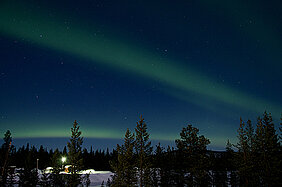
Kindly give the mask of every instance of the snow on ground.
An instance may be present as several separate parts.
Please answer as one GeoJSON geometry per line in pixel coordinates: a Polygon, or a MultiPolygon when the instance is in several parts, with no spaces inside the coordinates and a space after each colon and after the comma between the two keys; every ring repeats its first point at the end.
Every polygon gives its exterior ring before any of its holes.
{"type": "MultiPolygon", "coordinates": [[[[80,173],[84,184],[83,186],[86,186],[85,183],[84,179],[87,173],[88,174],[89,174],[90,183],[90,187],[99,187],[104,181],[104,184],[105,186],[109,178],[111,181],[111,176],[114,174],[110,171],[96,171],[93,169],[87,169],[89,170],[85,170],[78,172],[80,173]]],[[[19,173],[14,176],[14,183],[16,183],[12,186],[18,186],[19,177],[19,173]]],[[[38,175],[39,179],[42,178],[43,171],[39,170],[38,171],[38,175]]],[[[68,174],[70,173],[60,172],[60,174],[68,174]]],[[[46,171],[45,169],[45,173],[48,173],[46,171]]],[[[21,169],[16,169],[19,170],[21,169]]]]}
{"type": "MultiPolygon", "coordinates": [[[[81,174],[81,176],[84,184],[84,179],[87,173],[88,174],[89,174],[90,183],[90,187],[99,187],[104,181],[104,184],[105,186],[109,178],[111,181],[111,176],[114,174],[110,171],[96,171],[92,169],[88,169],[90,170],[84,170],[79,172],[79,174],[81,174]]],[[[70,173],[60,172],[60,174],[68,174],[70,173]]],[[[85,183],[84,185],[86,186],[85,183]]]]}
{"type": "Polygon", "coordinates": [[[89,177],[91,182],[90,186],[92,187],[97,186],[101,186],[102,182],[104,181],[105,186],[109,178],[110,180],[113,173],[109,171],[95,171],[95,173],[94,174],[90,174],[89,177]]]}

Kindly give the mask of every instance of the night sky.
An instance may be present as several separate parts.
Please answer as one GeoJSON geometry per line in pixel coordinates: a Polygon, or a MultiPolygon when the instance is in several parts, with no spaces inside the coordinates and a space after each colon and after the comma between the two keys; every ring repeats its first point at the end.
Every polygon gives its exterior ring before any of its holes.
{"type": "Polygon", "coordinates": [[[141,114],[147,123],[151,140],[162,142],[164,146],[170,144],[178,137],[182,127],[191,124],[200,129],[200,133],[211,140],[211,149],[224,149],[227,139],[235,143],[240,118],[254,120],[265,111],[270,112],[278,126],[282,110],[282,34],[282,2],[278,0],[240,0],[236,1],[216,0],[147,0],[101,0],[69,1],[5,0],[0,2],[0,129],[1,137],[9,128],[17,146],[30,142],[35,145],[43,144],[48,147],[59,147],[66,144],[65,138],[70,136],[70,130],[74,120],[78,121],[87,145],[104,148],[114,146],[123,137],[127,128],[134,129],[141,114]]]}

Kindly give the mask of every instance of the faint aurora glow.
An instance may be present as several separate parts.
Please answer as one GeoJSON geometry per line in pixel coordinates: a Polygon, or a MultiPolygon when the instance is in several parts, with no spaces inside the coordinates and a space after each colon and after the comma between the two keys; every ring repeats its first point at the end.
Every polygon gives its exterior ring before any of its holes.
{"type": "MultiPolygon", "coordinates": [[[[5,35],[15,38],[23,39],[38,46],[45,47],[92,61],[89,65],[98,63],[116,70],[126,72],[147,78],[160,81],[168,87],[163,91],[175,97],[200,106],[209,110],[214,110],[205,100],[219,101],[223,104],[253,112],[260,113],[265,110],[271,111],[274,116],[280,116],[281,107],[225,85],[217,83],[209,77],[186,66],[182,66],[174,60],[165,60],[142,47],[138,47],[128,40],[108,35],[104,36],[100,35],[94,36],[95,28],[85,30],[78,25],[68,28],[59,21],[61,19],[51,19],[43,15],[45,14],[28,11],[19,4],[3,4],[0,8],[0,32],[5,35]],[[205,101],[189,97],[190,93],[201,96],[205,101]]],[[[60,128],[56,131],[50,130],[43,131],[39,128],[31,132],[27,132],[23,129],[19,128],[16,135],[18,137],[62,137],[69,136],[64,133],[70,128],[60,128]]],[[[90,128],[84,133],[84,137],[119,138],[124,134],[118,130],[98,129],[96,125],[94,130],[90,128]]],[[[175,139],[175,135],[154,134],[155,139],[167,139],[171,140],[175,139]]],[[[218,109],[218,113],[223,111],[218,109]]]]}
{"type": "MultiPolygon", "coordinates": [[[[11,6],[9,5],[0,7],[0,32],[6,35],[18,38],[22,38],[40,46],[67,53],[90,60],[94,63],[100,63],[109,67],[139,75],[147,78],[161,81],[164,84],[185,93],[192,93],[236,107],[250,111],[260,113],[265,110],[269,110],[275,115],[279,114],[281,107],[275,105],[265,101],[246,94],[225,85],[220,84],[199,72],[197,72],[186,66],[182,67],[172,60],[163,60],[158,56],[144,49],[136,47],[125,40],[121,41],[113,37],[97,36],[94,37],[90,34],[96,30],[86,30],[78,27],[69,29],[62,25],[57,21],[48,19],[38,13],[25,11],[16,5],[11,6]]],[[[206,106],[199,100],[184,98],[188,101],[202,106],[206,106]]]]}

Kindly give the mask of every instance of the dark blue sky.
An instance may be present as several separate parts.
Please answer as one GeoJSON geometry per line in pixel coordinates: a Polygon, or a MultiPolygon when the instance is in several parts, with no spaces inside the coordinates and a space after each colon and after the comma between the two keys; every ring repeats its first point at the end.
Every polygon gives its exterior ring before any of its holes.
{"type": "Polygon", "coordinates": [[[228,138],[235,144],[240,115],[244,120],[251,119],[255,122],[257,117],[265,111],[271,112],[277,125],[282,111],[282,75],[282,44],[281,40],[282,24],[281,2],[272,0],[268,1],[245,1],[227,2],[222,0],[208,1],[201,0],[181,1],[115,1],[111,0],[83,1],[18,1],[10,0],[0,2],[0,133],[4,134],[6,130],[10,129],[17,145],[24,144],[29,141],[34,144],[41,143],[51,147],[64,145],[64,143],[49,143],[70,136],[70,129],[74,120],[78,121],[88,146],[92,144],[98,147],[112,147],[118,139],[122,138],[127,128],[134,129],[141,113],[145,119],[152,140],[170,144],[178,137],[182,127],[191,124],[200,129],[200,133],[211,139],[211,148],[223,148],[228,138]]]}

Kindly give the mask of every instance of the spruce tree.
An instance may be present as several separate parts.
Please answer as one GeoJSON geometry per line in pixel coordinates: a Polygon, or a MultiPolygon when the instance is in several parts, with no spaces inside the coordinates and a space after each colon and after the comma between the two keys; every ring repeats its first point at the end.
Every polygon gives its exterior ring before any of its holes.
{"type": "Polygon", "coordinates": [[[1,158],[2,163],[1,172],[1,182],[0,180],[1,185],[6,185],[8,173],[7,172],[7,167],[9,163],[10,157],[10,152],[12,147],[11,142],[12,144],[12,138],[10,130],[7,130],[5,134],[4,135],[4,139],[3,137],[4,142],[2,146],[2,148],[1,153],[2,151],[1,158]]]}
{"type": "Polygon", "coordinates": [[[239,140],[236,146],[238,150],[238,152],[236,155],[236,162],[238,166],[238,172],[240,179],[240,185],[245,186],[255,186],[258,184],[256,166],[255,159],[254,146],[253,148],[254,142],[254,137],[252,124],[250,120],[248,120],[247,125],[243,122],[242,118],[240,118],[240,126],[238,130],[238,140],[239,140]]]}
{"type": "Polygon", "coordinates": [[[117,154],[118,154],[116,162],[112,162],[111,165],[113,169],[115,174],[113,177],[112,186],[136,186],[137,182],[136,171],[135,167],[134,150],[134,134],[131,133],[129,129],[128,128],[125,134],[124,141],[123,145],[117,145],[117,154]]]}
{"type": "Polygon", "coordinates": [[[81,183],[81,179],[79,175],[77,173],[82,167],[83,162],[82,157],[82,149],[83,137],[81,137],[81,131],[79,130],[80,126],[78,124],[76,120],[75,120],[72,128],[71,129],[71,135],[70,142],[68,142],[68,150],[69,150],[68,154],[68,158],[69,162],[71,165],[70,173],[71,173],[68,179],[68,186],[74,187],[79,185],[81,183]]]}
{"type": "Polygon", "coordinates": [[[135,144],[134,136],[134,132],[132,135],[128,128],[125,135],[123,150],[124,153],[123,158],[124,156],[123,160],[125,160],[124,165],[124,180],[127,185],[128,186],[132,186],[136,185],[137,180],[136,176],[136,172],[134,154],[134,142],[135,144]]]}
{"type": "Polygon", "coordinates": [[[277,186],[282,185],[281,180],[281,170],[279,167],[281,164],[281,155],[279,139],[275,129],[271,114],[264,111],[263,118],[258,118],[258,120],[255,138],[255,149],[257,157],[256,158],[257,160],[259,176],[263,186],[277,186]]]}
{"type": "Polygon", "coordinates": [[[263,116],[262,118],[258,117],[256,129],[250,127],[251,122],[247,121],[247,127],[241,119],[240,121],[240,127],[238,130],[238,137],[239,141],[237,145],[238,150],[237,159],[238,170],[240,179],[240,186],[281,186],[281,168],[280,170],[281,162],[281,147],[278,136],[273,123],[271,114],[264,112],[263,116]]]}
{"type": "Polygon", "coordinates": [[[151,186],[152,184],[151,175],[152,177],[151,168],[151,164],[150,157],[151,159],[153,149],[151,145],[151,141],[149,139],[149,134],[147,131],[147,126],[142,116],[140,116],[140,119],[135,129],[136,136],[135,143],[135,149],[137,157],[136,160],[137,160],[137,164],[139,180],[139,185],[140,187],[147,186],[151,186]]]}
{"type": "Polygon", "coordinates": [[[113,177],[112,175],[112,180],[110,182],[110,186],[114,186],[112,187],[118,186],[122,186],[123,182],[123,177],[124,179],[123,172],[123,162],[122,155],[124,154],[123,152],[122,145],[121,147],[118,143],[117,146],[116,150],[115,150],[117,154],[116,159],[111,160],[110,163],[112,169],[114,173],[113,177]]]}

